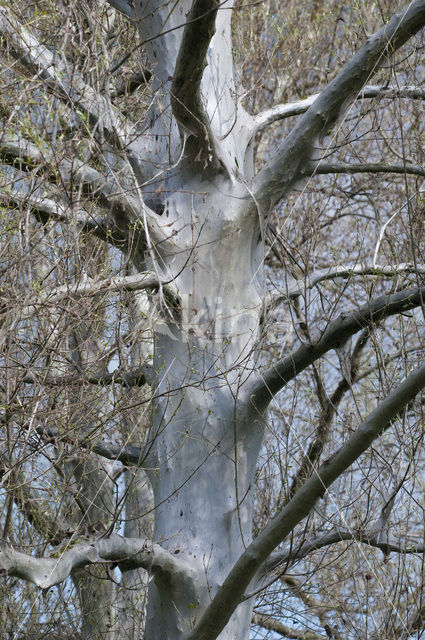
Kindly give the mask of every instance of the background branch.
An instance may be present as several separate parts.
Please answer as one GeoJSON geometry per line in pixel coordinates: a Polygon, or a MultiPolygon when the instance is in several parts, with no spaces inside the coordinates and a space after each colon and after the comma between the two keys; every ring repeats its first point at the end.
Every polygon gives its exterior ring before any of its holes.
{"type": "Polygon", "coordinates": [[[254,179],[253,190],[256,202],[265,213],[269,212],[277,203],[293,186],[300,176],[307,160],[311,156],[316,141],[323,138],[345,112],[372,74],[376,72],[385,61],[389,52],[393,53],[425,25],[425,0],[415,0],[401,12],[394,15],[382,29],[372,36],[366,42],[313,103],[294,128],[281,144],[272,158],[254,179]]]}
{"type": "Polygon", "coordinates": [[[305,294],[307,289],[311,289],[322,282],[339,278],[349,278],[355,276],[364,276],[387,277],[392,278],[397,275],[420,274],[425,274],[425,264],[401,263],[394,265],[366,265],[362,264],[346,265],[334,265],[321,269],[315,271],[297,280],[290,280],[285,293],[278,292],[271,295],[268,303],[270,307],[276,306],[279,302],[297,298],[305,294]]]}
{"type": "Polygon", "coordinates": [[[255,624],[273,632],[278,633],[283,637],[293,640],[326,640],[327,636],[320,635],[308,630],[295,629],[279,621],[268,615],[260,613],[254,613],[252,617],[252,622],[255,624]]]}
{"type": "MultiPolygon", "coordinates": [[[[262,130],[271,124],[277,121],[305,113],[320,95],[320,93],[316,93],[307,98],[290,103],[276,105],[254,116],[253,121],[254,132],[256,133],[262,130]]],[[[425,100],[425,90],[418,87],[405,86],[398,88],[391,88],[374,85],[366,85],[357,96],[357,100],[362,100],[366,98],[408,98],[412,99],[425,100]]]]}
{"type": "Polygon", "coordinates": [[[252,400],[258,408],[268,403],[273,396],[298,374],[328,351],[345,343],[348,338],[356,333],[362,328],[369,327],[392,315],[423,305],[425,294],[425,287],[410,288],[391,295],[386,295],[366,303],[357,310],[351,313],[341,313],[339,318],[330,324],[316,344],[303,344],[291,354],[268,369],[254,385],[251,394],[252,400]]]}
{"type": "Polygon", "coordinates": [[[242,599],[246,589],[257,571],[276,546],[281,543],[310,512],[320,497],[324,495],[328,487],[352,465],[369,447],[373,442],[425,385],[425,364],[422,364],[407,377],[393,392],[388,395],[347,440],[318,470],[298,491],[288,504],[263,530],[240,557],[231,570],[187,640],[214,640],[225,626],[236,607],[242,599]]]}
{"type": "MultiPolygon", "coordinates": [[[[74,296],[105,294],[121,291],[139,291],[147,289],[157,289],[164,284],[155,276],[148,272],[133,275],[117,277],[94,281],[81,282],[76,284],[67,284],[56,287],[50,291],[46,291],[42,290],[36,298],[20,311],[21,318],[29,317],[35,313],[38,307],[44,307],[47,305],[55,305],[74,296]]],[[[174,294],[170,288],[166,287],[166,290],[172,298],[174,294]]],[[[110,382],[114,380],[111,373],[110,382]]],[[[100,379],[97,384],[101,383],[100,379]]]]}
{"type": "Polygon", "coordinates": [[[375,528],[369,532],[368,531],[348,530],[338,528],[331,532],[317,536],[314,539],[305,541],[300,545],[292,544],[290,549],[284,551],[271,554],[265,564],[264,570],[261,580],[263,580],[265,575],[273,571],[280,565],[285,565],[289,562],[296,562],[318,550],[345,541],[354,541],[371,546],[380,550],[387,555],[390,552],[402,554],[421,554],[425,552],[425,546],[416,542],[400,545],[399,541],[395,540],[379,540],[379,531],[377,532],[375,528]]]}
{"type": "Polygon", "coordinates": [[[37,38],[24,27],[12,12],[0,7],[0,33],[4,38],[9,47],[8,51],[26,68],[28,72],[37,76],[58,96],[73,107],[83,111],[88,120],[104,133],[111,143],[120,149],[125,148],[127,152],[133,151],[137,152],[131,125],[127,125],[106,99],[85,82],[65,59],[56,60],[54,54],[40,43],[37,38]]]}
{"type": "Polygon", "coordinates": [[[62,434],[56,429],[45,427],[38,427],[34,430],[41,436],[45,442],[51,442],[55,443],[62,442],[70,444],[77,449],[80,448],[89,451],[106,459],[116,462],[120,462],[125,466],[136,466],[143,468],[144,459],[143,457],[144,449],[130,445],[116,445],[110,442],[101,441],[93,443],[89,437],[84,438],[78,437],[74,437],[70,434],[62,434]]]}
{"type": "Polygon", "coordinates": [[[131,20],[134,21],[136,18],[133,8],[131,4],[128,0],[107,0],[108,4],[131,20]]]}
{"type": "Polygon", "coordinates": [[[415,175],[425,177],[425,169],[417,165],[405,164],[368,163],[360,164],[335,164],[318,162],[316,163],[311,163],[306,167],[305,174],[310,176],[326,174],[346,174],[369,173],[395,173],[407,175],[415,175]]]}
{"type": "Polygon", "coordinates": [[[369,331],[365,330],[359,337],[354,347],[350,360],[350,382],[346,377],[342,377],[332,394],[328,398],[326,395],[319,417],[317,429],[303,456],[298,469],[293,478],[291,486],[287,497],[287,501],[293,497],[298,489],[303,483],[314,471],[315,464],[319,460],[328,439],[329,432],[333,419],[340,404],[345,394],[356,380],[361,355],[368,341],[369,331]]]}

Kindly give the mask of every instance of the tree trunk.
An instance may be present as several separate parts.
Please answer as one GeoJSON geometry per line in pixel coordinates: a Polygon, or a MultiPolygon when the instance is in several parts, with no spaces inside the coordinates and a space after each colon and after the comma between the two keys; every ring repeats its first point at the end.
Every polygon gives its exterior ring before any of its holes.
{"type": "MultiPolygon", "coordinates": [[[[156,74],[152,89],[156,100],[151,107],[149,133],[156,142],[153,151],[156,163],[171,164],[181,156],[177,170],[165,171],[142,191],[147,206],[161,214],[160,225],[167,234],[166,242],[158,242],[151,256],[152,268],[176,287],[178,304],[162,313],[163,322],[155,328],[153,425],[148,443],[148,474],[153,487],[155,507],[155,540],[185,563],[188,571],[171,580],[157,571],[149,587],[146,640],[177,640],[189,632],[216,592],[231,567],[250,542],[252,533],[252,486],[258,452],[262,438],[262,422],[245,391],[255,371],[263,293],[262,270],[263,240],[258,216],[239,170],[248,180],[252,171],[252,155],[249,145],[249,117],[238,102],[234,78],[230,24],[231,1],[218,13],[202,79],[202,106],[206,111],[213,138],[220,141],[217,163],[193,151],[193,145],[203,143],[187,131],[184,109],[181,114],[180,133],[171,111],[173,75],[177,73],[183,29],[192,2],[179,3],[178,12],[159,8],[148,2],[136,6],[142,39],[151,38],[145,49],[156,74]],[[152,40],[152,34],[172,30],[152,40]]],[[[240,605],[220,638],[241,639],[249,637],[251,602],[240,605]]],[[[145,162],[142,168],[144,181],[159,173],[145,162]]]]}
{"type": "MultiPolygon", "coordinates": [[[[186,563],[190,577],[177,574],[172,582],[157,573],[150,586],[146,640],[176,640],[188,633],[244,549],[251,542],[253,477],[262,436],[262,421],[244,392],[254,373],[261,312],[261,240],[258,222],[249,212],[243,192],[229,180],[214,189],[207,181],[189,190],[200,195],[188,197],[185,187],[174,195],[174,211],[190,210],[192,214],[191,234],[179,242],[181,234],[177,234],[176,251],[159,255],[164,273],[173,275],[181,303],[174,320],[156,327],[154,369],[156,373],[153,427],[148,444],[150,451],[148,466],[155,499],[155,540],[186,563]]],[[[240,606],[220,638],[247,638],[250,624],[251,604],[240,606]]]]}

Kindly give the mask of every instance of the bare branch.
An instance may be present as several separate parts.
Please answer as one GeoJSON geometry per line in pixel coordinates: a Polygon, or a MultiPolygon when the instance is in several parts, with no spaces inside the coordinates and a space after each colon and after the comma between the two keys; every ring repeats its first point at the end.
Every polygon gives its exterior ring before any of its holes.
{"type": "Polygon", "coordinates": [[[50,304],[57,304],[73,296],[105,294],[120,291],[138,291],[146,289],[158,289],[162,284],[159,279],[148,272],[127,276],[110,278],[96,281],[88,281],[70,285],[66,284],[55,288],[51,291],[41,291],[37,298],[21,311],[21,316],[25,317],[35,312],[37,306],[45,307],[50,304]]]}
{"type": "Polygon", "coordinates": [[[267,405],[271,398],[291,380],[307,367],[331,349],[337,348],[351,336],[359,331],[395,314],[410,310],[423,304],[425,297],[425,287],[417,287],[403,290],[391,295],[386,295],[366,303],[356,311],[349,313],[341,313],[338,319],[332,322],[315,344],[303,344],[291,354],[274,365],[262,375],[261,379],[254,383],[251,395],[252,400],[257,407],[267,405]]]}
{"type": "Polygon", "coordinates": [[[137,235],[137,243],[134,236],[131,240],[134,251],[137,244],[140,251],[144,251],[146,237],[145,233],[147,226],[149,235],[152,241],[161,242],[165,245],[172,243],[169,230],[164,230],[159,223],[157,214],[144,203],[142,199],[131,194],[131,189],[123,187],[118,176],[107,180],[104,175],[84,162],[75,160],[71,163],[64,160],[60,166],[64,174],[65,183],[71,176],[74,183],[84,186],[87,195],[87,191],[104,208],[111,213],[117,233],[117,240],[125,239],[127,243],[130,229],[137,235]]]}
{"type": "Polygon", "coordinates": [[[6,163],[16,166],[22,170],[32,169],[39,166],[44,166],[51,171],[50,180],[56,182],[58,173],[65,184],[72,178],[73,183],[83,187],[99,200],[103,196],[101,204],[111,211],[120,209],[130,218],[135,219],[135,212],[140,208],[133,197],[119,194],[120,188],[118,181],[107,178],[103,174],[86,163],[75,159],[71,162],[68,158],[62,158],[52,154],[50,149],[41,149],[26,138],[15,134],[3,134],[0,140],[0,154],[6,163]]]}
{"type": "Polygon", "coordinates": [[[374,173],[394,173],[410,175],[415,175],[425,177],[425,169],[417,165],[405,164],[366,163],[349,165],[347,164],[334,164],[318,162],[316,163],[311,163],[306,167],[304,175],[341,174],[374,173]]]}
{"type": "Polygon", "coordinates": [[[322,282],[339,278],[349,278],[355,276],[393,277],[397,275],[421,274],[425,274],[425,264],[401,263],[396,265],[374,266],[361,264],[347,265],[335,265],[315,271],[304,278],[290,282],[285,292],[272,293],[268,303],[270,307],[276,306],[279,302],[294,299],[305,294],[306,290],[311,289],[322,282]]]}
{"type": "Polygon", "coordinates": [[[346,111],[371,75],[385,62],[388,52],[392,53],[399,48],[425,25],[425,0],[415,0],[403,11],[394,15],[388,23],[374,35],[368,38],[367,42],[345,66],[308,109],[291,132],[281,144],[272,158],[256,177],[253,186],[254,199],[266,215],[290,189],[299,178],[306,163],[310,157],[317,140],[324,137],[346,111]]]}
{"type": "Polygon", "coordinates": [[[70,574],[73,569],[92,564],[105,563],[115,563],[123,570],[143,568],[150,572],[158,570],[175,578],[176,574],[187,572],[183,563],[157,545],[146,539],[125,538],[118,535],[113,535],[107,538],[78,543],[70,542],[68,550],[61,551],[58,558],[38,558],[19,552],[4,544],[0,548],[0,572],[8,575],[15,576],[34,583],[42,589],[46,589],[65,580],[70,574]]]}
{"type": "Polygon", "coordinates": [[[55,442],[53,443],[63,442],[71,445],[76,448],[81,448],[89,451],[106,459],[116,462],[120,462],[125,466],[137,466],[143,469],[143,464],[144,460],[143,456],[144,450],[138,447],[131,445],[116,445],[110,442],[101,441],[93,444],[89,438],[75,438],[69,434],[61,434],[58,430],[46,427],[38,427],[34,430],[42,437],[45,442],[55,442]]]}
{"type": "Polygon", "coordinates": [[[21,168],[24,170],[30,170],[46,163],[46,155],[50,155],[48,151],[45,153],[40,150],[38,146],[23,137],[13,134],[3,134],[0,139],[0,156],[5,163],[21,168]]]}
{"type": "Polygon", "coordinates": [[[73,533],[68,530],[65,530],[58,521],[57,515],[52,514],[45,504],[41,504],[40,495],[36,494],[28,484],[28,480],[23,472],[19,470],[19,466],[11,463],[9,458],[4,451],[0,455],[0,480],[9,495],[13,500],[26,519],[49,544],[55,545],[60,543],[63,539],[68,537],[73,533]]]}
{"type": "Polygon", "coordinates": [[[9,187],[0,194],[0,200],[5,204],[23,204],[31,208],[38,216],[42,221],[53,220],[60,222],[75,223],[79,225],[83,228],[90,231],[96,231],[100,224],[83,211],[72,212],[66,204],[50,198],[42,196],[38,197],[9,187]]]}
{"type": "MultiPolygon", "coordinates": [[[[113,224],[95,220],[83,212],[77,221],[87,230],[93,231],[100,238],[124,249],[128,242],[129,226],[138,226],[138,244],[144,246],[142,228],[146,223],[153,241],[169,242],[167,233],[162,229],[154,212],[136,197],[130,194],[120,183],[120,177],[106,178],[103,174],[86,163],[75,159],[71,162],[66,158],[58,158],[51,154],[49,150],[41,150],[29,140],[15,134],[4,134],[0,140],[0,153],[6,160],[22,169],[46,166],[51,170],[52,181],[58,181],[57,172],[65,185],[72,180],[73,184],[82,187],[86,196],[107,210],[113,218],[113,224]]],[[[7,192],[11,198],[18,202],[26,202],[42,215],[42,220],[50,218],[60,221],[75,221],[74,213],[71,218],[65,213],[66,206],[45,198],[38,198],[29,203],[29,196],[16,190],[10,189],[7,192]]]]}
{"type": "Polygon", "coordinates": [[[424,628],[425,624],[425,607],[418,607],[413,618],[411,622],[407,628],[398,630],[400,640],[406,640],[416,632],[417,633],[424,628]]]}
{"type": "Polygon", "coordinates": [[[293,545],[285,551],[271,554],[265,563],[264,573],[269,573],[275,569],[280,565],[284,565],[290,561],[297,561],[320,549],[345,541],[354,541],[371,546],[380,550],[386,554],[393,552],[406,555],[413,554],[421,554],[425,552],[425,546],[416,542],[411,542],[401,546],[397,540],[379,540],[379,531],[373,530],[369,532],[363,531],[339,529],[334,530],[310,540],[306,540],[299,546],[293,545]]]}
{"type": "MultiPolygon", "coordinates": [[[[302,100],[284,104],[277,105],[260,113],[253,118],[254,133],[259,132],[271,124],[277,121],[305,113],[320,95],[320,93],[316,93],[302,100]]],[[[397,88],[391,88],[374,85],[366,85],[357,97],[358,101],[368,98],[408,98],[412,99],[425,100],[425,90],[420,88],[408,86],[397,88]]]]}
{"type": "Polygon", "coordinates": [[[110,293],[122,290],[127,291],[137,291],[147,289],[157,289],[163,283],[159,282],[157,277],[152,275],[150,271],[143,273],[138,273],[134,275],[110,278],[98,281],[94,280],[72,285],[64,285],[57,287],[46,295],[46,301],[51,302],[57,302],[71,295],[95,295],[99,293],[110,293]]]}
{"type": "Polygon", "coordinates": [[[318,425],[313,438],[303,455],[300,465],[293,477],[292,483],[286,499],[291,499],[297,490],[310,475],[314,472],[314,468],[322,453],[324,447],[328,439],[330,427],[339,405],[345,394],[356,380],[361,355],[368,341],[369,333],[366,329],[359,337],[354,348],[349,362],[350,374],[350,380],[343,376],[330,397],[325,397],[318,420],[318,425]]]}
{"type": "Polygon", "coordinates": [[[123,446],[114,445],[113,443],[108,443],[100,442],[89,447],[90,451],[106,459],[116,462],[120,462],[125,466],[136,466],[140,468],[147,467],[142,463],[144,462],[143,455],[144,450],[131,445],[123,446]]]}
{"type": "Polygon", "coordinates": [[[327,640],[327,637],[313,632],[310,630],[306,630],[296,629],[288,626],[268,615],[259,613],[254,613],[252,617],[252,623],[279,634],[284,637],[293,640],[327,640]]]}
{"type": "Polygon", "coordinates": [[[147,383],[147,376],[146,372],[147,366],[132,370],[125,373],[118,369],[113,372],[100,376],[80,375],[48,376],[28,373],[20,380],[26,384],[40,384],[50,386],[66,386],[81,385],[85,383],[100,386],[107,386],[113,384],[118,384],[125,387],[142,386],[147,383]]]}
{"type": "Polygon", "coordinates": [[[316,503],[330,485],[339,477],[360,457],[425,385],[425,363],[416,369],[391,393],[384,399],[339,449],[326,460],[312,477],[302,486],[284,509],[274,518],[240,556],[187,640],[215,640],[227,623],[234,610],[241,601],[248,586],[255,574],[271,553],[311,511],[316,503]]]}
{"type": "MultiPolygon", "coordinates": [[[[43,309],[47,306],[61,304],[64,300],[68,300],[85,295],[107,294],[119,291],[139,291],[147,289],[157,289],[164,285],[165,292],[170,298],[175,299],[175,292],[166,282],[162,283],[159,279],[148,272],[131,275],[105,279],[97,281],[92,281],[82,282],[75,284],[67,284],[59,286],[50,291],[41,291],[36,298],[20,310],[20,319],[24,319],[30,317],[36,312],[39,307],[43,309]]],[[[111,374],[110,382],[104,384],[108,384],[113,381],[113,375],[111,374]]]]}
{"type": "Polygon", "coordinates": [[[0,154],[7,163],[24,170],[32,169],[39,166],[45,167],[50,171],[49,180],[53,182],[58,182],[58,172],[62,181],[66,184],[71,180],[74,184],[84,188],[86,195],[88,191],[95,198],[109,211],[117,215],[118,220],[125,218],[134,221],[137,217],[137,213],[140,208],[138,201],[134,198],[125,194],[121,194],[119,180],[108,178],[101,173],[84,162],[75,159],[71,162],[68,158],[59,157],[55,155],[47,148],[42,149],[24,137],[13,133],[4,133],[0,139],[0,154]]]}
{"type": "Polygon", "coordinates": [[[310,610],[313,616],[317,617],[322,627],[325,631],[328,637],[332,637],[336,640],[343,640],[340,634],[335,627],[331,629],[333,611],[331,611],[329,607],[318,601],[305,589],[305,585],[301,585],[299,581],[293,576],[285,572],[283,575],[279,571],[279,579],[284,587],[288,587],[292,594],[304,604],[306,608],[310,610]]]}
{"type": "Polygon", "coordinates": [[[110,141],[120,148],[137,151],[132,140],[135,136],[131,126],[127,126],[111,104],[78,76],[67,61],[63,60],[57,61],[53,53],[39,42],[18,20],[12,12],[0,6],[0,33],[9,45],[11,54],[31,72],[42,79],[49,88],[74,108],[77,107],[84,112],[90,121],[103,131],[110,141]]]}
{"type": "Polygon", "coordinates": [[[215,32],[215,22],[218,9],[220,5],[219,0],[194,0],[186,22],[175,67],[171,91],[171,102],[174,116],[185,130],[196,137],[198,146],[202,151],[202,159],[208,163],[212,161],[217,164],[215,156],[213,139],[209,119],[203,104],[201,96],[201,82],[206,63],[206,56],[210,42],[215,32]]]}

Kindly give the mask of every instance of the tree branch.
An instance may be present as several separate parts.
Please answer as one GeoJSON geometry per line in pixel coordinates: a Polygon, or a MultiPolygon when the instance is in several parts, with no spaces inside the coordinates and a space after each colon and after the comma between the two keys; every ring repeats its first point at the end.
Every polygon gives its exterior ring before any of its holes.
{"type": "Polygon", "coordinates": [[[124,446],[106,442],[102,442],[92,443],[90,438],[81,439],[75,438],[68,434],[61,434],[58,430],[46,427],[38,427],[34,430],[47,442],[52,442],[56,443],[59,441],[69,444],[77,448],[81,448],[89,451],[106,459],[116,462],[120,462],[125,466],[137,466],[143,469],[143,464],[144,460],[143,455],[144,449],[130,445],[124,446]]]}
{"type": "Polygon", "coordinates": [[[86,115],[90,122],[100,128],[109,141],[120,149],[124,149],[128,152],[135,151],[137,156],[137,146],[134,140],[134,131],[122,121],[112,105],[100,94],[87,84],[72,68],[69,62],[63,60],[56,60],[54,54],[44,46],[20,23],[11,10],[0,7],[0,34],[4,37],[10,48],[10,53],[31,73],[42,79],[46,85],[62,99],[73,107],[77,107],[86,115]]]}
{"type": "Polygon", "coordinates": [[[9,187],[6,192],[0,193],[0,202],[10,206],[15,206],[21,204],[28,206],[36,217],[44,224],[50,220],[57,222],[63,222],[68,224],[73,223],[78,225],[80,229],[91,233],[100,239],[122,249],[126,246],[126,239],[115,229],[109,228],[105,220],[98,218],[94,218],[83,211],[75,212],[70,211],[66,204],[44,197],[36,197],[9,187]]]}
{"type": "Polygon", "coordinates": [[[302,344],[291,354],[270,367],[253,386],[251,393],[252,402],[259,408],[268,404],[272,397],[290,381],[302,371],[327,352],[345,343],[348,338],[364,328],[369,327],[393,315],[418,307],[424,303],[425,295],[425,286],[403,290],[391,295],[384,295],[363,305],[356,311],[349,313],[341,313],[339,317],[331,323],[315,344],[302,344]]]}
{"type": "Polygon", "coordinates": [[[122,571],[138,568],[142,568],[153,573],[158,570],[174,579],[177,575],[186,573],[186,568],[182,561],[178,561],[175,557],[147,539],[125,538],[118,535],[113,535],[107,538],[74,544],[72,539],[68,545],[68,550],[62,551],[58,558],[38,558],[19,552],[4,544],[0,546],[0,572],[9,575],[18,577],[31,582],[43,589],[46,589],[65,580],[74,569],[92,564],[103,563],[116,563],[122,571]]]}
{"type": "Polygon", "coordinates": [[[212,163],[217,167],[222,167],[216,158],[215,145],[211,131],[209,118],[202,101],[201,92],[201,83],[204,70],[206,66],[206,57],[209,45],[215,32],[215,24],[217,12],[220,5],[220,0],[193,0],[192,6],[187,18],[176,62],[171,90],[171,102],[173,113],[180,125],[191,134],[196,137],[204,162],[212,163]]]}
{"type": "Polygon", "coordinates": [[[346,174],[369,173],[393,173],[415,175],[425,177],[425,169],[417,165],[405,164],[366,163],[349,165],[347,164],[336,164],[324,163],[320,162],[308,164],[303,174],[310,176],[326,174],[346,174]]]}
{"type": "Polygon", "coordinates": [[[293,596],[300,600],[311,613],[314,616],[318,618],[322,627],[325,631],[328,637],[332,637],[335,640],[343,640],[340,634],[335,628],[331,628],[332,622],[334,618],[334,611],[327,606],[324,606],[324,603],[318,601],[305,589],[305,585],[301,585],[299,581],[291,575],[285,572],[283,575],[280,571],[279,574],[279,580],[285,588],[288,587],[293,596]]]}
{"type": "MultiPolygon", "coordinates": [[[[157,277],[148,272],[134,275],[111,278],[104,280],[61,285],[50,291],[42,291],[32,300],[19,310],[20,321],[36,314],[38,308],[44,311],[47,307],[59,305],[64,301],[72,301],[74,296],[78,298],[84,295],[110,294],[119,291],[139,291],[149,289],[157,289],[161,287],[168,299],[175,300],[177,295],[171,286],[166,282],[162,283],[157,277]]],[[[115,382],[128,386],[132,376],[119,375],[115,380],[113,372],[107,376],[86,378],[91,384],[106,385],[115,382]]],[[[13,309],[13,300],[9,300],[3,295],[2,302],[6,313],[13,309]]],[[[135,373],[132,386],[136,386],[136,378],[138,387],[141,381],[140,374],[135,373]]],[[[55,384],[63,384],[63,378],[59,378],[60,382],[55,384]]],[[[70,376],[66,378],[75,380],[75,376],[70,376]]],[[[80,383],[85,379],[79,377],[80,383]]]]}
{"type": "Polygon", "coordinates": [[[370,532],[364,531],[350,531],[341,529],[337,529],[333,531],[319,536],[313,539],[305,541],[302,545],[298,546],[292,544],[290,548],[285,551],[272,554],[266,561],[263,576],[277,568],[280,565],[284,565],[289,562],[300,560],[313,552],[325,547],[345,541],[355,541],[379,549],[386,554],[391,552],[403,554],[421,554],[425,552],[425,546],[417,543],[412,543],[402,546],[395,540],[379,540],[378,533],[376,530],[370,532]]]}
{"type": "Polygon", "coordinates": [[[308,109],[291,132],[281,144],[272,158],[258,174],[253,182],[253,191],[256,202],[265,216],[273,207],[294,185],[302,173],[303,168],[310,157],[317,140],[324,137],[335,124],[340,116],[344,114],[371,75],[376,72],[385,61],[388,53],[392,53],[399,48],[425,25],[425,0],[415,0],[403,11],[394,15],[388,23],[374,35],[368,38],[367,42],[345,66],[308,109]]]}
{"type": "MultiPolygon", "coordinates": [[[[41,291],[37,297],[24,308],[20,312],[21,318],[29,317],[35,312],[38,306],[44,308],[48,305],[55,305],[74,296],[105,294],[121,291],[138,291],[146,289],[156,289],[168,283],[159,281],[157,277],[148,272],[133,275],[111,278],[95,281],[90,281],[73,284],[67,284],[59,286],[50,291],[41,291]]],[[[172,298],[175,294],[171,289],[166,288],[168,293],[172,298]]]]}
{"type": "Polygon", "coordinates": [[[265,629],[278,633],[283,637],[293,640],[327,640],[327,637],[313,632],[309,630],[294,629],[273,618],[272,616],[260,613],[253,613],[252,618],[252,623],[265,629]]]}
{"type": "Polygon", "coordinates": [[[36,494],[28,485],[28,480],[23,472],[19,470],[19,465],[14,465],[5,453],[0,453],[0,480],[7,492],[13,499],[18,508],[26,519],[47,542],[52,545],[58,545],[64,538],[68,538],[72,533],[67,528],[66,530],[60,525],[57,515],[52,514],[45,504],[41,502],[41,496],[36,494]]]}
{"type": "Polygon", "coordinates": [[[50,153],[42,151],[34,144],[20,135],[3,133],[0,138],[0,156],[5,163],[19,168],[23,170],[31,170],[38,166],[46,165],[46,157],[50,153]]]}
{"type": "Polygon", "coordinates": [[[84,230],[96,232],[100,228],[98,222],[83,211],[75,212],[70,211],[69,207],[65,204],[47,197],[38,197],[9,187],[0,194],[0,200],[5,204],[23,204],[31,208],[38,216],[43,223],[50,219],[59,222],[76,223],[80,225],[84,230]]]}
{"type": "Polygon", "coordinates": [[[42,373],[38,374],[27,373],[21,380],[24,384],[34,384],[38,383],[43,385],[52,386],[57,386],[80,385],[85,383],[100,386],[107,386],[113,384],[118,384],[125,387],[142,386],[147,383],[147,379],[146,372],[148,368],[146,364],[146,366],[136,369],[130,371],[125,373],[118,369],[112,372],[101,376],[81,375],[45,376],[42,373]]]}
{"type": "Polygon", "coordinates": [[[339,477],[360,457],[425,385],[425,363],[415,370],[391,393],[384,399],[339,449],[326,460],[317,471],[298,491],[288,504],[265,528],[240,556],[192,632],[185,640],[214,640],[224,628],[233,612],[244,596],[246,589],[258,570],[273,551],[311,511],[316,503],[330,485],[339,477]]]}
{"type": "Polygon", "coordinates": [[[135,13],[131,4],[128,0],[107,0],[108,4],[134,22],[136,19],[135,13]]]}
{"type": "MultiPolygon", "coordinates": [[[[71,161],[67,158],[61,157],[57,154],[53,154],[51,150],[47,148],[41,149],[29,140],[14,133],[4,133],[0,139],[0,155],[6,163],[17,167],[22,170],[31,170],[40,166],[45,167],[51,172],[48,177],[50,182],[58,182],[58,172],[61,180],[66,184],[72,179],[74,185],[83,187],[87,196],[87,191],[99,199],[103,195],[101,204],[111,211],[115,209],[121,209],[130,217],[135,218],[135,212],[139,208],[134,198],[118,195],[121,189],[118,180],[109,178],[86,163],[75,158],[71,161]]],[[[130,177],[126,174],[125,178],[130,177]]]]}
{"type": "Polygon", "coordinates": [[[306,289],[311,289],[322,282],[339,278],[348,278],[354,276],[362,276],[393,277],[397,275],[407,274],[425,274],[425,264],[401,263],[396,265],[374,266],[361,264],[332,266],[318,270],[297,280],[290,281],[285,292],[274,293],[270,297],[268,303],[269,307],[273,307],[280,302],[297,298],[305,293],[306,289]]]}
{"type": "MultiPolygon", "coordinates": [[[[302,100],[284,104],[277,105],[258,114],[253,119],[254,134],[262,130],[271,124],[277,121],[305,113],[320,95],[320,93],[316,93],[302,100]]],[[[376,85],[366,85],[357,97],[358,101],[368,98],[408,98],[412,99],[425,100],[425,90],[416,87],[406,86],[398,88],[383,87],[376,85]]]]}
{"type": "MultiPolygon", "coordinates": [[[[156,214],[137,198],[128,193],[128,188],[123,188],[118,177],[106,178],[103,174],[86,163],[75,158],[72,162],[65,158],[55,156],[47,149],[40,150],[37,146],[23,137],[13,134],[4,134],[0,139],[0,153],[7,162],[21,169],[31,169],[38,166],[47,166],[51,172],[49,179],[58,182],[57,172],[65,185],[71,181],[75,185],[83,187],[84,194],[110,212],[116,227],[111,229],[111,225],[94,224],[92,218],[87,218],[88,223],[87,230],[95,231],[99,237],[121,248],[125,247],[128,240],[129,225],[142,225],[146,222],[152,240],[160,242],[168,242],[169,238],[159,224],[156,214]]],[[[59,219],[52,201],[41,209],[39,200],[35,201],[39,204],[33,208],[55,219],[59,219]]],[[[21,202],[22,198],[19,192],[11,190],[21,202]]],[[[60,216],[61,220],[65,221],[66,217],[60,216]]],[[[129,179],[127,174],[124,179],[129,179]]]]}
{"type": "Polygon", "coordinates": [[[140,72],[130,75],[130,77],[122,79],[117,83],[116,89],[111,91],[110,94],[111,99],[114,99],[123,95],[130,94],[137,90],[137,88],[148,83],[152,77],[152,73],[149,69],[145,68],[140,72]]]}
{"type": "Polygon", "coordinates": [[[350,382],[346,377],[342,377],[332,394],[328,398],[327,394],[319,416],[318,425],[313,438],[303,455],[300,465],[293,477],[292,483],[287,496],[287,500],[292,498],[298,489],[303,483],[314,471],[315,464],[320,458],[324,447],[328,439],[329,431],[334,417],[339,405],[343,398],[345,393],[350,389],[352,384],[356,381],[360,358],[362,352],[368,341],[369,333],[366,329],[359,337],[354,348],[349,362],[350,372],[350,382]]]}

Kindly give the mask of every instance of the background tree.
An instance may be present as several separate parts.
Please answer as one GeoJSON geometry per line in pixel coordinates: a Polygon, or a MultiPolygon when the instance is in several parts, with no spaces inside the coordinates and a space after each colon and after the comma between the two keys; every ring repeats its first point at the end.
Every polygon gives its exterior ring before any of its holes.
{"type": "Polygon", "coordinates": [[[1,113],[1,353],[2,379],[1,502],[2,636],[9,638],[76,638],[198,640],[271,636],[293,638],[420,638],[425,622],[423,595],[423,389],[425,385],[424,345],[423,64],[424,0],[403,4],[380,1],[363,6],[336,1],[273,3],[191,2],[38,0],[34,3],[0,2],[2,78],[1,113]]]}

